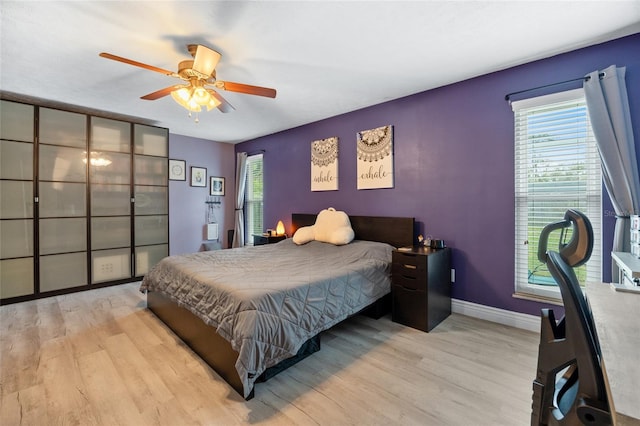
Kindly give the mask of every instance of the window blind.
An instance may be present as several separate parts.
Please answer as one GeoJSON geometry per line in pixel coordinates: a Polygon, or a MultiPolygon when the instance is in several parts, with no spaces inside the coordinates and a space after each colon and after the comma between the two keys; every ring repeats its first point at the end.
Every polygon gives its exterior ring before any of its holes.
{"type": "MultiPolygon", "coordinates": [[[[515,122],[515,208],[516,212],[515,249],[515,293],[559,299],[560,295],[555,282],[545,266],[537,258],[539,235],[545,225],[562,220],[567,209],[574,208],[586,214],[592,223],[595,238],[593,251],[590,261],[575,270],[581,285],[588,281],[601,281],[601,220],[602,212],[601,189],[601,164],[582,89],[569,91],[525,100],[512,103],[515,122]]],[[[551,234],[547,249],[558,251],[560,231],[551,234]]],[[[568,243],[571,232],[565,234],[563,241],[568,243]]]]}
{"type": "Polygon", "coordinates": [[[245,221],[245,244],[252,244],[252,234],[261,234],[263,230],[263,158],[262,154],[247,157],[247,174],[246,178],[244,211],[245,221]]]}

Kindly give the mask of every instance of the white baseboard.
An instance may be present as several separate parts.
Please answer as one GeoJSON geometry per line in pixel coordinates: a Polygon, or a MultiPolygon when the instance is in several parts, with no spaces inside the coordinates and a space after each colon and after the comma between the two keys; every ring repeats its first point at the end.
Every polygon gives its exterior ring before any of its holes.
{"type": "Polygon", "coordinates": [[[497,308],[456,299],[452,299],[452,312],[510,326],[536,332],[540,332],[540,317],[532,315],[509,311],[497,308]]]}

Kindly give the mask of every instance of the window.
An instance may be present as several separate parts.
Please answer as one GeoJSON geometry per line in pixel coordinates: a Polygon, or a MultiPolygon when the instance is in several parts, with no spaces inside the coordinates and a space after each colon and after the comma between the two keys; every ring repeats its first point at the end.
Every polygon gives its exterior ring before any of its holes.
{"type": "MultiPolygon", "coordinates": [[[[559,289],[545,266],[537,258],[539,236],[543,227],[552,222],[562,220],[567,209],[574,208],[586,214],[592,223],[595,238],[593,251],[590,261],[575,271],[581,284],[592,280],[601,281],[601,167],[597,147],[590,123],[582,89],[564,92],[520,101],[512,103],[515,119],[515,228],[515,290],[518,295],[542,298],[560,299],[559,289]]],[[[547,249],[558,250],[560,231],[551,234],[547,249]]],[[[563,237],[565,242],[570,239],[570,232],[563,237]]]]}
{"type": "Polygon", "coordinates": [[[261,234],[263,230],[263,156],[260,154],[247,157],[247,170],[244,203],[245,231],[245,244],[252,244],[252,234],[261,234]]]}

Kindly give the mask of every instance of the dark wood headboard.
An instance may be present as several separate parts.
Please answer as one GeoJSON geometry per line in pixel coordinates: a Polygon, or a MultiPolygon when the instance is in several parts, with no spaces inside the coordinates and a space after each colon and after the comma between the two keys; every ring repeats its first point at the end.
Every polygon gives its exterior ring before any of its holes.
{"type": "MultiPolygon", "coordinates": [[[[350,222],[355,234],[355,239],[373,241],[384,242],[396,247],[400,247],[413,245],[415,241],[414,235],[414,226],[415,218],[409,217],[386,217],[364,216],[349,216],[350,222]]],[[[292,236],[298,228],[315,224],[317,214],[308,214],[294,213],[292,216],[292,236]]]]}

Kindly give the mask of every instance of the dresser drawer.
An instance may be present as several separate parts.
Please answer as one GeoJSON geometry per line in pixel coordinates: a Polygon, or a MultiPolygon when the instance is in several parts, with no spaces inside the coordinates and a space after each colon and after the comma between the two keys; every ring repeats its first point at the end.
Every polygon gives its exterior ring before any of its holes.
{"type": "Polygon", "coordinates": [[[419,290],[426,291],[427,285],[427,281],[423,274],[417,274],[411,272],[407,273],[403,271],[392,274],[392,281],[394,286],[399,286],[411,290],[419,290]]]}
{"type": "Polygon", "coordinates": [[[429,331],[428,323],[427,300],[427,295],[425,291],[407,289],[401,286],[394,285],[392,288],[392,321],[424,331],[429,331]]]}
{"type": "Polygon", "coordinates": [[[392,273],[396,274],[401,274],[415,277],[420,276],[424,276],[427,268],[427,257],[425,256],[399,252],[393,252],[392,261],[392,273]]]}

